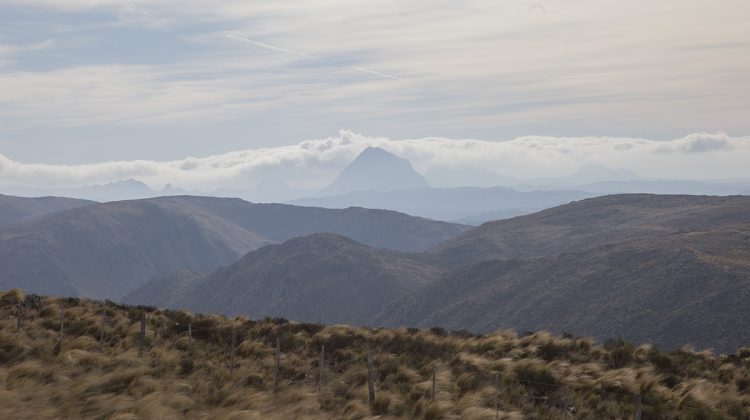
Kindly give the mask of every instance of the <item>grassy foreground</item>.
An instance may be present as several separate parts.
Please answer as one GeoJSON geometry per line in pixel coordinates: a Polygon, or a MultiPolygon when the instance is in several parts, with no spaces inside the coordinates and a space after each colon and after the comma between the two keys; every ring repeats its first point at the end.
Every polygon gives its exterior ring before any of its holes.
{"type": "Polygon", "coordinates": [[[298,418],[464,418],[468,419],[573,418],[634,418],[637,398],[641,400],[642,419],[693,419],[749,418],[750,414],[750,349],[740,349],[736,354],[719,356],[685,349],[665,353],[645,345],[638,347],[617,340],[596,346],[586,338],[557,337],[541,332],[520,337],[509,331],[480,336],[441,330],[383,329],[293,323],[282,319],[252,320],[131,306],[82,299],[34,297],[12,290],[0,295],[0,418],[110,418],[114,419],[221,418],[237,419],[298,418]],[[374,404],[369,404],[366,353],[373,355],[374,404]],[[139,356],[140,318],[145,311],[147,319],[143,357],[139,356]],[[281,348],[278,372],[278,389],[274,392],[275,353],[277,336],[281,348]],[[230,374],[230,346],[232,331],[236,332],[235,370],[230,374]],[[326,346],[323,361],[323,385],[319,390],[321,347],[326,346]],[[64,338],[59,342],[60,310],[64,313],[64,338]],[[188,347],[187,324],[192,324],[192,346],[188,347]],[[102,313],[106,314],[103,341],[100,345],[102,313]],[[22,318],[19,330],[16,317],[20,302],[22,318]],[[435,395],[432,399],[433,371],[435,379],[435,395]]]}

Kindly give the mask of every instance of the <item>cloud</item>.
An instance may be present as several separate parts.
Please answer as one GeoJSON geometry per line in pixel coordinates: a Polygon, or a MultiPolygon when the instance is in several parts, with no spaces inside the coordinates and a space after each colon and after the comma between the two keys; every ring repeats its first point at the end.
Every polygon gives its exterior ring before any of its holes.
{"type": "Polygon", "coordinates": [[[43,50],[49,48],[54,45],[54,39],[48,39],[43,41],[35,43],[30,44],[18,45],[13,45],[0,43],[0,56],[29,51],[36,51],[43,50]]]}
{"type": "Polygon", "coordinates": [[[0,73],[0,89],[14,106],[0,110],[0,127],[37,126],[52,127],[205,123],[246,120],[274,109],[296,117],[295,123],[315,125],[327,115],[337,115],[341,126],[351,126],[354,119],[378,120],[371,126],[386,125],[393,134],[400,127],[413,127],[412,133],[460,133],[463,127],[471,127],[475,136],[496,133],[670,133],[722,129],[733,132],[747,132],[748,60],[745,23],[750,4],[745,0],[722,0],[722,7],[701,5],[697,0],[674,0],[645,4],[624,0],[545,1],[543,7],[551,12],[540,18],[538,3],[500,2],[493,0],[441,1],[428,7],[422,2],[321,0],[258,2],[219,0],[206,7],[204,1],[136,0],[125,2],[113,0],[0,0],[3,7],[59,13],[54,18],[74,28],[54,34],[70,42],[59,42],[68,61],[0,73]],[[101,23],[110,13],[112,21],[143,28],[141,36],[123,40],[119,57],[103,59],[84,40],[106,40],[101,23]],[[165,39],[185,41],[183,54],[162,62],[143,52],[150,39],[158,43],[165,39]],[[239,42],[227,42],[226,33],[238,34],[259,48],[251,49],[239,42]],[[736,48],[690,49],[697,40],[706,45],[736,45],[736,48]],[[79,24],[87,15],[94,21],[89,26],[79,24]]]}
{"type": "Polygon", "coordinates": [[[16,162],[0,154],[0,177],[6,185],[19,185],[43,187],[97,184],[132,178],[141,180],[156,188],[168,183],[181,188],[212,189],[239,185],[248,187],[270,176],[279,176],[297,187],[320,188],[328,182],[361,151],[370,146],[380,147],[412,161],[416,168],[423,171],[436,166],[470,166],[521,177],[558,176],[573,172],[585,163],[596,162],[619,168],[637,169],[643,175],[664,178],[687,178],[750,177],[746,163],[750,158],[750,137],[733,137],[724,133],[691,135],[670,141],[659,141],[632,138],[586,137],[565,138],[529,136],[506,141],[487,141],[472,139],[427,138],[394,140],[382,137],[369,137],[342,130],[338,136],[323,139],[307,140],[294,145],[251,149],[204,157],[191,157],[170,161],[118,161],[76,165],[58,165],[16,162]],[[696,173],[696,168],[703,168],[703,174],[696,173]]]}
{"type": "Polygon", "coordinates": [[[692,134],[686,137],[678,144],[675,146],[688,153],[696,153],[719,150],[730,150],[734,148],[734,145],[728,137],[724,133],[710,134],[700,133],[702,134],[692,134]]]}

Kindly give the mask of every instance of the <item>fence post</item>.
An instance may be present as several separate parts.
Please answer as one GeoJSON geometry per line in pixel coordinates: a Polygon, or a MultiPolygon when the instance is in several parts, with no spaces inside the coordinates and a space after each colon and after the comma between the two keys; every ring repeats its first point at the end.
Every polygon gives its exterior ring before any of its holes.
{"type": "Polygon", "coordinates": [[[499,374],[495,372],[494,385],[495,386],[494,399],[495,419],[498,420],[499,418],[498,393],[499,395],[499,374]]]}
{"type": "Polygon", "coordinates": [[[567,418],[568,417],[572,417],[572,413],[570,410],[572,405],[571,400],[571,392],[570,390],[566,385],[565,390],[565,395],[563,403],[564,416],[567,418]]]}
{"type": "Polygon", "coordinates": [[[274,393],[278,390],[279,376],[280,352],[280,339],[277,335],[276,340],[275,365],[274,366],[274,376],[273,391],[274,393]]]}
{"type": "Polygon", "coordinates": [[[16,304],[17,320],[17,331],[20,331],[21,325],[22,312],[21,308],[21,304],[16,304]]]}
{"type": "Polygon", "coordinates": [[[60,311],[60,324],[59,341],[62,343],[64,336],[64,308],[61,308],[60,311]]]}
{"type": "Polygon", "coordinates": [[[192,356],[192,323],[189,323],[188,326],[188,355],[191,356],[192,356]]]}
{"type": "Polygon", "coordinates": [[[319,365],[319,381],[318,390],[321,391],[324,385],[324,375],[325,353],[325,346],[321,344],[321,349],[319,365]]]}
{"type": "Polygon", "coordinates": [[[432,375],[432,396],[431,394],[432,400],[435,400],[436,388],[436,368],[433,364],[432,375]]]}
{"type": "Polygon", "coordinates": [[[105,331],[106,313],[106,311],[102,311],[101,325],[100,338],[100,352],[103,352],[105,331]]]}
{"type": "Polygon", "coordinates": [[[231,339],[230,360],[230,376],[233,376],[234,372],[235,365],[234,364],[234,356],[236,344],[236,331],[232,328],[231,339]]]}
{"type": "Polygon", "coordinates": [[[372,355],[369,351],[367,354],[368,382],[368,394],[369,402],[371,409],[374,405],[375,401],[375,396],[373,368],[373,362],[372,355]]]}
{"type": "Polygon", "coordinates": [[[146,315],[144,311],[141,316],[140,325],[140,330],[139,351],[139,357],[143,357],[145,342],[145,335],[146,315]]]}
{"type": "Polygon", "coordinates": [[[636,410],[635,413],[634,419],[637,420],[641,420],[642,412],[642,402],[641,395],[640,393],[635,395],[636,410]]]}

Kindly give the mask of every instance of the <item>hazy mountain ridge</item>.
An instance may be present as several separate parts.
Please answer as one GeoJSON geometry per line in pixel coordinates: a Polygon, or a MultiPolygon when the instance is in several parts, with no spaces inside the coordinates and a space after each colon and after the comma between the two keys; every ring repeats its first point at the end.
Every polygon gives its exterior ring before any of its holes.
{"type": "Polygon", "coordinates": [[[127,179],[125,180],[120,180],[105,184],[87,185],[76,187],[44,188],[17,186],[5,186],[1,189],[7,193],[20,196],[28,196],[32,197],[47,196],[68,197],[95,201],[100,202],[137,199],[150,198],[161,195],[151,189],[141,181],[134,179],[127,179]]]}
{"type": "Polygon", "coordinates": [[[150,280],[184,269],[208,272],[235,262],[241,255],[264,245],[318,232],[330,232],[348,236],[374,247],[408,250],[423,250],[465,231],[468,227],[416,218],[391,211],[356,209],[334,210],[298,207],[278,204],[253,204],[237,199],[178,196],[97,204],[53,215],[40,220],[0,230],[0,284],[4,287],[22,287],[35,292],[115,298],[119,298],[150,280]]]}
{"type": "Polygon", "coordinates": [[[32,291],[43,292],[65,286],[69,294],[75,295],[116,298],[151,279],[181,269],[191,269],[208,272],[221,265],[230,264],[241,254],[269,242],[265,239],[225,221],[157,204],[150,200],[139,200],[99,204],[52,216],[37,222],[20,225],[0,232],[0,282],[5,286],[22,286],[32,291]],[[47,275],[47,270],[60,275],[47,275]]]}
{"type": "Polygon", "coordinates": [[[92,201],[52,196],[31,198],[25,197],[19,197],[0,194],[0,228],[25,222],[51,214],[80,207],[95,203],[92,201]]]}
{"type": "Polygon", "coordinates": [[[551,207],[593,196],[589,192],[572,190],[520,192],[506,187],[481,188],[477,187],[459,187],[457,188],[430,188],[404,189],[389,191],[356,191],[336,196],[322,197],[310,197],[291,201],[290,204],[315,206],[329,208],[345,208],[351,206],[357,206],[369,208],[386,208],[417,216],[440,220],[456,220],[465,219],[484,222],[503,211],[511,211],[510,216],[533,213],[542,209],[551,207]]]}

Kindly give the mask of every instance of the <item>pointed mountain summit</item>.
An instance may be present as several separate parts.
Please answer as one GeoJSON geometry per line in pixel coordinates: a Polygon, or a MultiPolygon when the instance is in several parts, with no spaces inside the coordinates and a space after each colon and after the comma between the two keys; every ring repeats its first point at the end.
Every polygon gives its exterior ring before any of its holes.
{"type": "Polygon", "coordinates": [[[368,147],[342,171],[333,183],[321,191],[321,195],[333,195],[356,191],[383,191],[429,187],[427,180],[420,174],[416,172],[409,161],[379,148],[373,147],[368,147]]]}
{"type": "Polygon", "coordinates": [[[570,182],[585,183],[608,181],[618,181],[635,180],[642,179],[639,175],[632,171],[623,168],[617,169],[611,168],[599,163],[593,162],[585,164],[577,171],[564,178],[570,182]]]}

